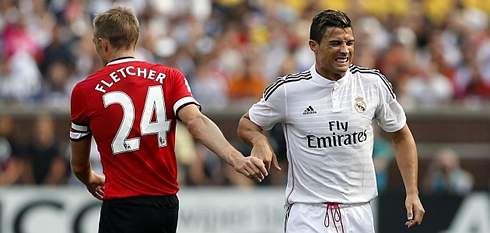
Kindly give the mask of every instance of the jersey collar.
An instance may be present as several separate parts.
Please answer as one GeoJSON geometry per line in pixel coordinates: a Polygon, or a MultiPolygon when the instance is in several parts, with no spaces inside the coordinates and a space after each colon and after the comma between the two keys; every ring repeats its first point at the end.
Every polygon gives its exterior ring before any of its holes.
{"type": "Polygon", "coordinates": [[[315,67],[316,63],[314,63],[310,68],[310,72],[314,80],[324,85],[333,85],[340,86],[346,83],[348,79],[349,79],[351,74],[350,71],[350,66],[346,73],[343,77],[336,81],[333,81],[323,77],[317,72],[315,67]]]}
{"type": "Polygon", "coordinates": [[[139,60],[133,57],[120,57],[122,58],[118,58],[113,60],[108,63],[107,64],[106,66],[118,64],[128,62],[139,61],[139,60]]]}

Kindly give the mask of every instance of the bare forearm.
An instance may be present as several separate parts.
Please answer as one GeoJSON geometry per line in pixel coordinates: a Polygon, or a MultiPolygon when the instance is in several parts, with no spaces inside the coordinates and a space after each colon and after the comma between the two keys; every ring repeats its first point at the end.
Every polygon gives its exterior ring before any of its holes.
{"type": "Polygon", "coordinates": [[[406,196],[405,205],[407,213],[407,220],[405,224],[408,228],[410,228],[421,224],[425,213],[425,211],[418,195],[419,193],[417,185],[418,173],[418,162],[416,145],[412,135],[407,125],[403,129],[395,133],[391,134],[395,149],[396,158],[400,172],[402,176],[406,191],[406,196]]]}
{"type": "Polygon", "coordinates": [[[241,139],[248,145],[252,147],[251,156],[253,156],[262,159],[268,171],[272,163],[277,170],[282,170],[278,162],[274,151],[267,138],[263,133],[262,129],[257,125],[250,120],[248,113],[240,119],[238,130],[238,134],[241,139]]]}
{"type": "Polygon", "coordinates": [[[407,195],[413,194],[418,195],[419,191],[418,190],[418,160],[416,146],[415,142],[408,128],[404,128],[404,133],[397,137],[394,137],[393,139],[395,150],[396,160],[403,180],[407,195]]]}
{"type": "Polygon", "coordinates": [[[88,165],[82,166],[77,166],[72,164],[72,171],[76,178],[82,182],[83,184],[87,185],[92,171],[90,163],[88,165]]]}
{"type": "Polygon", "coordinates": [[[214,153],[226,162],[232,166],[235,160],[242,157],[241,153],[236,150],[226,139],[216,124],[204,115],[202,117],[196,118],[191,121],[187,123],[187,127],[192,136],[199,141],[214,153]]]}
{"type": "Polygon", "coordinates": [[[72,154],[70,160],[71,169],[74,174],[83,184],[87,185],[91,174],[92,170],[89,158],[90,154],[90,145],[91,139],[87,138],[77,142],[73,141],[71,143],[72,154]]]}
{"type": "Polygon", "coordinates": [[[247,114],[241,118],[239,123],[238,134],[242,141],[248,145],[252,147],[259,144],[263,143],[267,143],[267,139],[260,128],[252,122],[250,120],[247,114]]]}

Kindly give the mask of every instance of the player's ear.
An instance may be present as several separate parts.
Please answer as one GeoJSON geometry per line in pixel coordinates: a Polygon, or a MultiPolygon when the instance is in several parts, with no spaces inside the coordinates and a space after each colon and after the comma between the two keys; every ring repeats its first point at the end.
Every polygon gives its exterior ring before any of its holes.
{"type": "Polygon", "coordinates": [[[315,41],[313,40],[309,40],[309,46],[312,52],[313,51],[316,55],[317,53],[319,48],[319,44],[315,41]]]}
{"type": "Polygon", "coordinates": [[[109,48],[110,42],[109,44],[109,40],[102,38],[98,37],[100,38],[97,38],[98,41],[101,46],[101,47],[103,50],[103,51],[107,52],[109,48]]]}

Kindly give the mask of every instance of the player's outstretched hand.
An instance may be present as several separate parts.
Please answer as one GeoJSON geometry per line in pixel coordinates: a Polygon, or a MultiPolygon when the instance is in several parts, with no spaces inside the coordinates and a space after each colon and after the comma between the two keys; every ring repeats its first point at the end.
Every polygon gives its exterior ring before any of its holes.
{"type": "Polygon", "coordinates": [[[258,182],[262,182],[268,174],[267,170],[265,166],[265,165],[261,159],[254,157],[250,156],[248,157],[244,157],[238,160],[234,165],[234,170],[244,175],[249,178],[258,182]]]}
{"type": "Polygon", "coordinates": [[[408,195],[406,199],[405,204],[407,212],[407,222],[404,224],[409,228],[420,225],[422,222],[425,212],[425,211],[419,198],[418,195],[408,195]]]}
{"type": "Polygon", "coordinates": [[[105,181],[105,177],[97,174],[96,172],[92,171],[89,177],[88,183],[86,185],[87,190],[96,198],[100,200],[102,200],[104,195],[104,189],[105,191],[104,185],[105,181]]]}

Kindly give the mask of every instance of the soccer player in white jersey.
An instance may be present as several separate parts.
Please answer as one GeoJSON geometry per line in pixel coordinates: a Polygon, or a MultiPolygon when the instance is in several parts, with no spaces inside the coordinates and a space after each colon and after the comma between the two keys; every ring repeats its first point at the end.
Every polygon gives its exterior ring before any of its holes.
{"type": "Polygon", "coordinates": [[[418,162],[415,142],[407,124],[404,110],[397,101],[391,85],[385,77],[377,70],[360,67],[352,64],[354,53],[354,36],[350,19],[345,13],[335,10],[325,10],[314,17],[311,25],[309,45],[315,56],[315,62],[309,70],[279,78],[264,91],[263,98],[251,107],[248,112],[240,119],[238,133],[241,139],[252,147],[251,155],[263,159],[269,169],[272,163],[276,168],[280,169],[271,146],[264,135],[262,130],[269,130],[277,123],[282,124],[287,145],[287,157],[289,162],[288,179],[286,190],[286,213],[284,231],[288,233],[333,232],[369,233],[374,232],[373,217],[370,202],[378,195],[372,156],[374,136],[373,127],[376,122],[391,136],[395,150],[396,157],[406,190],[406,201],[407,221],[405,225],[409,228],[421,224],[425,212],[418,195],[417,178],[418,162]]]}

